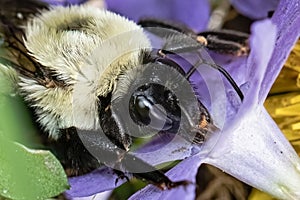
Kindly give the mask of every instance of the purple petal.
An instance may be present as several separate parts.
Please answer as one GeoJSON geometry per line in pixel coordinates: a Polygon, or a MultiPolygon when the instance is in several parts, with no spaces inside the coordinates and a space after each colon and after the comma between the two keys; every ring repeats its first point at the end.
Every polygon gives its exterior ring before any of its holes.
{"type": "MultiPolygon", "coordinates": [[[[242,90],[245,96],[244,104],[252,105],[258,102],[258,94],[260,85],[264,77],[267,73],[267,65],[271,57],[274,48],[275,42],[276,30],[274,24],[272,24],[271,20],[265,20],[253,24],[251,28],[251,36],[249,40],[251,51],[249,57],[232,58],[227,56],[213,55],[214,60],[219,64],[225,68],[230,74],[242,90]],[[248,91],[250,86],[252,88],[251,92],[248,91]],[[260,34],[265,33],[267,34],[260,34]]],[[[227,115],[227,122],[235,116],[241,105],[238,97],[236,93],[230,85],[225,80],[227,99],[228,103],[226,117],[227,115]]]]}
{"type": "Polygon", "coordinates": [[[187,159],[183,161],[166,173],[170,179],[174,181],[187,180],[192,181],[190,182],[192,183],[185,187],[182,186],[177,188],[174,188],[170,190],[162,191],[160,190],[156,187],[152,185],[149,185],[136,193],[132,196],[131,195],[130,200],[141,199],[147,199],[151,200],[156,199],[165,199],[184,200],[195,199],[195,180],[198,169],[201,163],[201,160],[198,155],[187,159]]]}
{"type": "Polygon", "coordinates": [[[252,37],[251,35],[250,42],[251,52],[247,61],[246,77],[251,88],[251,91],[246,94],[244,104],[248,104],[247,106],[253,105],[259,102],[258,96],[259,90],[256,88],[259,88],[265,76],[266,76],[270,73],[267,69],[268,63],[272,55],[275,44],[276,28],[269,19],[263,21],[257,22],[251,26],[252,33],[252,37]],[[265,32],[267,34],[261,34],[265,32]]]}
{"type": "MultiPolygon", "coordinates": [[[[254,187],[269,193],[274,196],[280,199],[300,199],[300,194],[299,190],[300,182],[300,161],[298,156],[288,141],[264,108],[260,104],[248,111],[248,113],[241,112],[236,116],[236,120],[231,122],[233,126],[228,126],[221,134],[215,149],[211,153],[203,162],[213,165],[254,187]]],[[[214,135],[209,139],[212,141],[219,136],[214,135]]]]}
{"type": "Polygon", "coordinates": [[[255,19],[263,19],[268,17],[268,13],[275,10],[279,2],[279,0],[262,0],[264,1],[258,0],[231,0],[232,5],[234,6],[236,10],[237,10],[244,15],[250,18],[255,19]]]}
{"type": "Polygon", "coordinates": [[[119,180],[117,175],[110,169],[106,167],[102,167],[88,174],[76,177],[73,177],[69,178],[69,183],[71,187],[70,190],[65,191],[65,193],[69,198],[90,196],[97,193],[103,192],[109,190],[111,190],[125,182],[125,180],[120,179],[119,180]],[[116,185],[116,182],[117,178],[118,180],[116,185]]]}
{"type": "MultiPolygon", "coordinates": [[[[267,192],[281,199],[299,199],[300,195],[298,188],[300,184],[300,162],[298,156],[274,122],[262,106],[263,100],[259,95],[268,91],[259,90],[261,82],[268,80],[267,86],[271,86],[275,78],[273,73],[280,72],[281,65],[272,65],[269,61],[271,54],[273,59],[275,54],[279,49],[275,49],[272,56],[271,52],[274,47],[274,26],[267,20],[253,25],[253,36],[250,40],[251,48],[251,52],[247,64],[248,72],[246,73],[250,87],[244,101],[239,110],[238,114],[233,121],[231,120],[220,135],[213,134],[208,143],[218,141],[215,148],[207,158],[203,161],[218,167],[230,174],[254,187],[267,192]],[[269,36],[264,35],[267,32],[269,36]]],[[[288,47],[284,48],[282,54],[287,54],[294,42],[290,42],[288,47]]],[[[280,34],[283,30],[282,27],[278,26],[280,34]]],[[[289,14],[293,16],[295,12],[289,14]]]]}
{"type": "Polygon", "coordinates": [[[159,19],[163,19],[176,21],[187,25],[191,28],[198,32],[205,30],[209,19],[210,5],[208,0],[201,0],[203,1],[193,0],[186,1],[178,0],[166,0],[162,1],[158,0],[126,0],[128,1],[120,0],[106,0],[108,10],[110,10],[125,16],[132,20],[137,21],[143,17],[154,17],[159,19]]]}
{"type": "Polygon", "coordinates": [[[179,136],[171,137],[166,134],[158,137],[147,144],[135,152],[134,155],[142,159],[152,165],[157,165],[168,162],[181,159],[184,159],[190,156],[200,150],[193,147],[190,142],[188,142],[181,137],[179,136]],[[159,157],[156,155],[160,155],[159,157]]]}
{"type": "Polygon", "coordinates": [[[265,77],[260,87],[259,96],[259,100],[263,103],[270,89],[279,73],[291,50],[296,41],[300,35],[300,4],[298,0],[281,0],[281,1],[271,21],[277,26],[278,33],[277,34],[277,38],[274,51],[271,59],[268,65],[266,72],[265,77]]]}

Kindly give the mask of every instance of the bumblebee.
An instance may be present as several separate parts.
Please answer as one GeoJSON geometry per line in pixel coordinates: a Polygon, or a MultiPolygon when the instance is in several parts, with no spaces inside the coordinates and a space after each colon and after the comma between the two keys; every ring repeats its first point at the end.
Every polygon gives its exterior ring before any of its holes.
{"type": "MultiPolygon", "coordinates": [[[[209,32],[198,34],[185,27],[151,19],[142,20],[139,25],[119,15],[102,9],[85,6],[51,7],[39,2],[31,1],[24,3],[16,1],[1,1],[1,24],[1,34],[6,52],[1,58],[0,73],[9,79],[34,113],[36,121],[47,138],[46,142],[65,168],[68,175],[72,176],[85,173],[98,167],[101,162],[113,167],[118,174],[128,171],[137,177],[147,180],[162,189],[168,189],[181,185],[188,184],[185,180],[174,182],[167,177],[164,173],[142,160],[128,153],[134,137],[133,132],[139,136],[144,135],[144,131],[175,134],[179,133],[193,144],[201,144],[209,133],[213,132],[216,128],[207,109],[197,98],[191,87],[186,91],[189,95],[183,100],[178,98],[175,91],[181,89],[180,85],[184,85],[197,69],[197,65],[186,71],[175,61],[169,56],[183,52],[188,52],[203,48],[240,55],[248,53],[247,44],[247,35],[233,33],[229,31],[221,33],[217,32],[209,32]],[[153,48],[145,31],[147,27],[167,28],[171,30],[168,34],[152,29],[147,29],[166,40],[162,49],[153,48]],[[221,42],[229,37],[233,38],[231,42],[221,42]],[[93,151],[87,150],[87,146],[92,147],[93,151]],[[165,81],[161,78],[161,74],[165,75],[165,81]],[[129,126],[128,121],[132,122],[129,126]]],[[[220,71],[228,80],[242,99],[241,91],[229,74],[222,68],[214,63],[210,66],[220,71]]]]}

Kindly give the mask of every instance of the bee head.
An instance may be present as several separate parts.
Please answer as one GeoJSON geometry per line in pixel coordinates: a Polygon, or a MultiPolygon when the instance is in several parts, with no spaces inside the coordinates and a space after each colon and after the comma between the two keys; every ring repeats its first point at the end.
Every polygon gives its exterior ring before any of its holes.
{"type": "Polygon", "coordinates": [[[200,122],[204,120],[209,124],[211,121],[209,114],[205,107],[199,102],[190,84],[180,72],[172,67],[162,63],[155,62],[145,64],[128,71],[123,75],[118,78],[116,89],[113,91],[111,99],[111,109],[117,119],[122,125],[121,129],[132,136],[137,137],[151,136],[158,133],[167,133],[178,134],[192,142],[195,142],[195,138],[201,136],[201,143],[207,131],[205,127],[199,128],[200,122]]]}

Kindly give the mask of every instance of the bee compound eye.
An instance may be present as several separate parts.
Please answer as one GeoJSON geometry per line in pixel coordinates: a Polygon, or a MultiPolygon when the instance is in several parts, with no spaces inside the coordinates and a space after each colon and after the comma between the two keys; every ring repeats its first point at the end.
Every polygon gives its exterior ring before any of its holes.
{"type": "Polygon", "coordinates": [[[148,125],[150,121],[149,114],[150,110],[152,107],[152,102],[150,101],[145,97],[141,95],[134,97],[134,108],[139,116],[140,120],[144,122],[145,125],[148,125]]]}
{"type": "Polygon", "coordinates": [[[143,86],[139,88],[135,91],[131,97],[129,104],[129,113],[132,119],[137,125],[142,126],[147,126],[153,130],[162,131],[166,131],[171,129],[174,125],[174,117],[180,118],[177,113],[181,113],[176,110],[176,107],[174,111],[174,106],[170,108],[170,105],[174,105],[174,102],[167,102],[174,99],[169,98],[169,95],[165,96],[167,88],[161,85],[157,84],[147,84],[147,86],[143,86]]]}

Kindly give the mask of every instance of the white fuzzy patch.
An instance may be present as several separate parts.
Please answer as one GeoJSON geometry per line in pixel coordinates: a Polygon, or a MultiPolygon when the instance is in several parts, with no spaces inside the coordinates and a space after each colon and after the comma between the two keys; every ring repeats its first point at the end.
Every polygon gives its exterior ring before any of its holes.
{"type": "Polygon", "coordinates": [[[26,38],[25,45],[33,57],[44,66],[48,68],[56,74],[58,78],[66,83],[66,87],[47,88],[35,81],[27,78],[21,78],[20,87],[27,101],[32,102],[39,117],[39,121],[42,125],[50,134],[53,138],[57,138],[59,129],[74,126],[81,129],[86,129],[90,130],[99,128],[98,115],[98,96],[105,96],[116,87],[116,82],[120,74],[124,74],[126,70],[131,69],[139,65],[140,60],[139,57],[141,49],[150,48],[150,44],[142,29],[133,22],[126,19],[116,14],[103,10],[86,6],[74,6],[72,7],[55,7],[30,20],[26,28],[26,38]]]}

